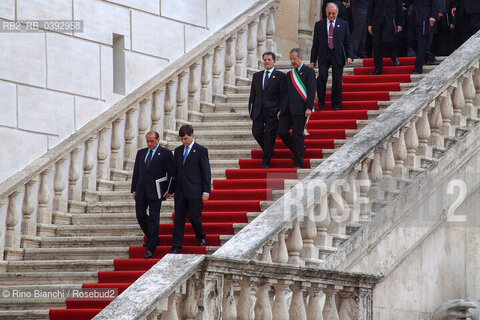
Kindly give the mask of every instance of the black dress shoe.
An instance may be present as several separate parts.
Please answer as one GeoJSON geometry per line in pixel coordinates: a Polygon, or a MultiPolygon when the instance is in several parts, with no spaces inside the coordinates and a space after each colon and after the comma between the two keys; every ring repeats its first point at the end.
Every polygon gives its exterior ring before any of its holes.
{"type": "Polygon", "coordinates": [[[173,249],[169,252],[172,254],[177,254],[181,253],[181,249],[177,248],[171,248],[173,249]]]}
{"type": "Polygon", "coordinates": [[[270,166],[265,164],[263,164],[262,168],[266,169],[270,168],[270,166]]]}
{"type": "Polygon", "coordinates": [[[294,165],[293,168],[298,168],[296,169],[300,168],[303,168],[303,165],[294,165]]]}
{"type": "Polygon", "coordinates": [[[400,66],[400,62],[398,58],[396,58],[394,62],[393,60],[393,65],[396,66],[400,66]]]}
{"type": "Polygon", "coordinates": [[[198,246],[205,246],[206,244],[206,243],[205,239],[202,239],[198,241],[198,246]]]}
{"type": "Polygon", "coordinates": [[[423,72],[416,70],[415,70],[411,73],[414,74],[420,74],[423,72]]]}
{"type": "Polygon", "coordinates": [[[147,250],[145,254],[145,257],[146,259],[151,258],[153,257],[153,253],[149,250],[147,250]]]}
{"type": "Polygon", "coordinates": [[[425,61],[425,65],[431,65],[433,64],[438,60],[434,57],[435,58],[431,59],[425,61]]]}
{"type": "Polygon", "coordinates": [[[143,247],[147,247],[147,243],[143,243],[142,245],[143,247]]]}
{"type": "Polygon", "coordinates": [[[373,72],[369,73],[369,75],[381,75],[382,73],[382,71],[378,71],[376,70],[373,72]]]}
{"type": "Polygon", "coordinates": [[[341,110],[342,108],[342,106],[340,105],[338,106],[333,106],[332,109],[335,110],[341,110]]]}

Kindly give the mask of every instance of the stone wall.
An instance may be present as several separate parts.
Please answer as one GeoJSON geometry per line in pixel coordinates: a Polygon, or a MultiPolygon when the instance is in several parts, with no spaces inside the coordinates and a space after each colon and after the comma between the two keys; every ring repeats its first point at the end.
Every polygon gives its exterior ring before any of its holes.
{"type": "Polygon", "coordinates": [[[256,0],[230,0],[227,7],[222,0],[110,0],[53,0],[48,2],[37,0],[5,0],[0,2],[0,23],[23,20],[83,20],[83,32],[39,32],[33,33],[3,32],[0,41],[0,60],[2,64],[0,71],[0,139],[2,146],[0,157],[0,182],[5,179],[69,136],[116,102],[165,68],[169,63],[194,47],[253,4],[256,0]]]}

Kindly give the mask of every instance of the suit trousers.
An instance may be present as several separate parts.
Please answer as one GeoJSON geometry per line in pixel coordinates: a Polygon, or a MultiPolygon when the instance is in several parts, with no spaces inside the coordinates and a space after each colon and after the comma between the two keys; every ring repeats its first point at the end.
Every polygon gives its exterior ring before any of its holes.
{"type": "Polygon", "coordinates": [[[352,7],[353,23],[353,32],[351,38],[351,42],[353,43],[354,51],[355,55],[362,58],[367,56],[366,44],[367,22],[367,9],[365,8],[352,7]]]}
{"type": "Polygon", "coordinates": [[[252,129],[252,133],[255,139],[264,152],[263,159],[263,165],[269,165],[274,150],[274,146],[276,138],[278,127],[278,121],[276,113],[271,111],[266,108],[262,108],[261,113],[258,118],[253,120],[252,129]]]}
{"type": "Polygon", "coordinates": [[[416,54],[415,71],[422,72],[423,67],[425,58],[428,60],[432,60],[432,56],[434,57],[430,52],[429,47],[432,43],[433,35],[432,33],[423,33],[423,26],[416,26],[417,36],[417,47],[416,54]]]}
{"type": "Polygon", "coordinates": [[[156,247],[159,243],[159,220],[161,204],[161,199],[153,200],[148,200],[145,194],[141,199],[137,198],[135,202],[136,213],[136,217],[139,224],[143,232],[147,238],[147,250],[154,252],[156,247]],[[145,214],[148,206],[149,211],[149,215],[145,214]]]}
{"type": "Polygon", "coordinates": [[[282,140],[286,145],[294,154],[294,166],[298,166],[303,167],[304,157],[304,136],[303,134],[305,126],[306,119],[304,115],[295,115],[285,114],[280,117],[278,134],[282,140]],[[292,128],[292,136],[289,132],[290,128],[292,128]]]}
{"type": "Polygon", "coordinates": [[[201,198],[197,199],[186,198],[183,194],[177,194],[176,192],[174,201],[175,213],[174,225],[173,232],[173,243],[172,248],[181,249],[183,244],[184,236],[185,225],[187,216],[194,230],[197,240],[205,239],[205,234],[203,231],[201,216],[203,207],[203,203],[201,198]]]}
{"type": "Polygon", "coordinates": [[[372,37],[374,56],[375,71],[382,72],[383,66],[383,57],[387,56],[389,55],[394,62],[397,58],[396,50],[394,47],[394,38],[395,32],[385,29],[387,28],[394,27],[385,21],[386,17],[382,17],[379,24],[378,22],[374,25],[372,37]],[[391,35],[391,37],[385,36],[385,34],[391,35]],[[384,40],[389,39],[389,42],[384,40]]]}
{"type": "MultiPolygon", "coordinates": [[[[332,66],[332,92],[331,101],[333,107],[341,107],[342,103],[342,85],[343,65],[338,64],[337,58],[336,58],[334,50],[327,49],[327,53],[326,58],[321,60],[323,61],[318,63],[318,68],[319,72],[316,83],[317,87],[318,103],[318,107],[320,108],[325,106],[326,85],[328,78],[328,69],[332,66]]],[[[302,130],[303,133],[303,127],[302,130]]]]}

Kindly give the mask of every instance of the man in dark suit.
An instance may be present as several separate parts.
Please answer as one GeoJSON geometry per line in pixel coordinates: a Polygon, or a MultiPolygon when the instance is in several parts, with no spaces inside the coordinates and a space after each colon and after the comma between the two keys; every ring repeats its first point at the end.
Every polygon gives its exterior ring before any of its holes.
{"type": "Polygon", "coordinates": [[[332,106],[334,110],[340,110],[342,107],[342,84],[343,68],[346,62],[351,65],[353,58],[353,50],[350,38],[348,23],[338,18],[338,6],[334,3],[328,3],[326,7],[327,20],[321,20],[315,23],[314,36],[311,52],[310,62],[312,67],[318,66],[319,72],[317,82],[318,108],[323,108],[325,105],[325,99],[326,85],[328,77],[328,69],[332,66],[332,106]]]}
{"type": "Polygon", "coordinates": [[[430,52],[430,46],[432,42],[433,32],[433,28],[438,17],[439,11],[439,0],[414,0],[413,3],[414,8],[413,15],[414,13],[415,31],[417,40],[416,61],[414,70],[411,74],[421,74],[423,70],[423,67],[426,57],[428,62],[435,61],[435,57],[430,52]],[[429,55],[426,56],[428,51],[429,55]]]}
{"type": "Polygon", "coordinates": [[[194,141],[193,127],[190,125],[183,125],[179,130],[179,135],[183,145],[176,148],[174,152],[175,170],[175,215],[173,233],[173,244],[171,253],[181,253],[184,236],[185,223],[187,216],[195,232],[197,241],[199,246],[206,246],[205,235],[203,231],[201,216],[204,202],[208,200],[211,189],[211,172],[208,154],[208,149],[199,144],[194,141]]]}
{"type": "Polygon", "coordinates": [[[278,126],[278,113],[281,108],[281,103],[285,103],[286,91],[286,75],[282,72],[275,69],[274,65],[276,61],[276,57],[275,53],[267,51],[262,56],[264,64],[265,70],[257,72],[253,75],[249,100],[249,111],[250,117],[253,121],[252,128],[252,134],[264,152],[263,159],[263,168],[269,168],[274,149],[278,126]]]}
{"type": "Polygon", "coordinates": [[[458,46],[462,45],[466,41],[474,34],[480,30],[480,0],[452,0],[452,9],[451,11],[452,15],[456,17],[455,22],[455,32],[457,36],[458,46]]]}
{"type": "Polygon", "coordinates": [[[307,118],[312,112],[315,94],[315,71],[310,67],[303,63],[303,53],[299,48],[295,48],[290,51],[290,60],[294,69],[287,73],[287,103],[282,104],[282,108],[279,114],[279,128],[278,133],[280,137],[287,146],[294,154],[294,168],[302,168],[304,159],[304,138],[303,134],[307,118]],[[292,128],[292,134],[289,133],[290,128],[292,128]]]}
{"type": "Polygon", "coordinates": [[[146,135],[147,148],[140,149],[137,153],[132,179],[131,192],[135,201],[136,215],[139,224],[147,239],[145,246],[148,247],[144,258],[151,258],[159,241],[159,234],[160,212],[162,198],[164,193],[168,191],[169,183],[174,174],[174,167],[173,156],[171,151],[159,145],[159,134],[154,131],[150,131],[146,135]],[[161,179],[167,177],[160,185],[161,192],[159,197],[156,180],[161,179]],[[146,212],[147,206],[149,209],[149,216],[146,212]]]}
{"type": "Polygon", "coordinates": [[[375,70],[372,74],[377,75],[382,74],[383,64],[383,57],[387,55],[386,53],[389,52],[394,65],[399,67],[400,63],[397,57],[397,50],[394,45],[394,39],[397,32],[401,32],[404,24],[403,17],[402,5],[400,0],[369,0],[367,15],[367,19],[368,31],[372,36],[374,55],[375,70]]]}

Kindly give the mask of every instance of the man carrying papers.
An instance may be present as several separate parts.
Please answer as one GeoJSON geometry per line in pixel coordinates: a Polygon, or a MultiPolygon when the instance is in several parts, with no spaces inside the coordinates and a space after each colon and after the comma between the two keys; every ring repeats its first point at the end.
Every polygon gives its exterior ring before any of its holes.
{"type": "Polygon", "coordinates": [[[140,149],[137,153],[132,179],[131,192],[135,202],[137,220],[143,232],[147,238],[147,242],[143,245],[147,248],[145,258],[152,258],[159,241],[159,226],[161,202],[164,200],[164,194],[168,192],[173,193],[173,187],[174,166],[173,155],[171,151],[159,145],[159,135],[156,131],[151,131],[146,134],[147,148],[140,149]],[[149,208],[149,214],[146,213],[147,207],[149,208]]]}

